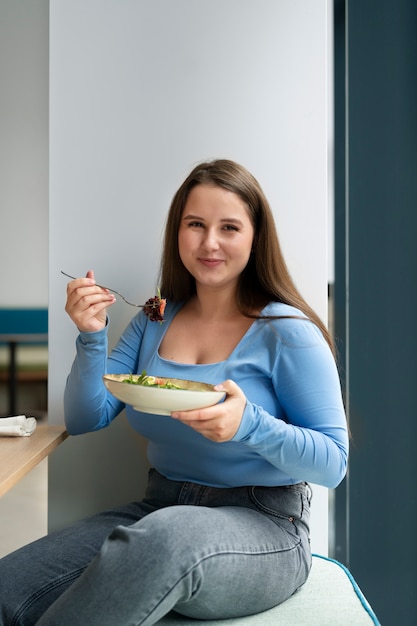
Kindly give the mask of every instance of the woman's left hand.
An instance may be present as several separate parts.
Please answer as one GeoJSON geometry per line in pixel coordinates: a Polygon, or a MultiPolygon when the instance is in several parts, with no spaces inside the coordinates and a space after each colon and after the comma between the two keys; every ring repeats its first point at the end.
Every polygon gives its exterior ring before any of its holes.
{"type": "Polygon", "coordinates": [[[231,380],[227,380],[221,384],[215,386],[215,391],[226,391],[226,397],[224,401],[213,406],[202,409],[175,412],[170,415],[192,428],[207,438],[215,442],[221,442],[230,441],[236,433],[240,425],[243,414],[246,404],[246,397],[238,385],[231,380]]]}

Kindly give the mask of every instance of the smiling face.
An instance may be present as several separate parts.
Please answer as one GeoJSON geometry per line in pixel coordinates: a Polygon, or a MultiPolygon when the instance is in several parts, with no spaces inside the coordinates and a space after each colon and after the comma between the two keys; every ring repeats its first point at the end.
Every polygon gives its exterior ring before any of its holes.
{"type": "Polygon", "coordinates": [[[238,195],[219,186],[201,184],[194,187],[189,194],[182,215],[178,235],[179,254],[185,267],[195,279],[197,287],[222,288],[226,287],[235,289],[240,275],[248,263],[254,237],[254,229],[245,204],[238,195]]]}

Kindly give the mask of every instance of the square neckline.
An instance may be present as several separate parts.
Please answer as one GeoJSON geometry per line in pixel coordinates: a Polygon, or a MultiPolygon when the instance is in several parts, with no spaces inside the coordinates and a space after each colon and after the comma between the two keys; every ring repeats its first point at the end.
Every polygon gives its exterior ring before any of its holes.
{"type": "MultiPolygon", "coordinates": [[[[185,302],[173,303],[173,313],[165,329],[159,339],[155,353],[158,359],[164,363],[181,366],[191,367],[203,367],[221,365],[227,362],[236,352],[251,333],[259,319],[260,318],[255,318],[252,323],[235,346],[233,349],[225,359],[208,363],[192,363],[167,359],[160,355],[160,346],[172,322],[183,306],[184,306],[185,302]]],[[[268,303],[262,310],[260,314],[261,316],[270,303],[268,303]]]]}

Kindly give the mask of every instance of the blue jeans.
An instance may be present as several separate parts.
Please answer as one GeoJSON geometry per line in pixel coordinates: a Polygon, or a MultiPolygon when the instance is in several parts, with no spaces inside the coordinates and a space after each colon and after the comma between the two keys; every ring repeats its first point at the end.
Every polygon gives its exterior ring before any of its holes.
{"type": "Polygon", "coordinates": [[[309,538],[310,487],[304,483],[282,487],[262,487],[214,488],[187,482],[170,481],[152,468],[145,497],[142,502],[129,504],[94,516],[39,540],[7,556],[0,560],[0,626],[73,626],[78,623],[93,626],[147,626],[154,624],[172,609],[184,615],[202,619],[216,619],[248,615],[268,609],[287,599],[306,581],[311,565],[309,538]]]}

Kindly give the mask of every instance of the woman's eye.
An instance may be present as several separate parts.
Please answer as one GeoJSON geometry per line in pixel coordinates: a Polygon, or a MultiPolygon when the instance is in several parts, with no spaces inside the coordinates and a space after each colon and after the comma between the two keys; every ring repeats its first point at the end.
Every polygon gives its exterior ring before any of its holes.
{"type": "MultiPolygon", "coordinates": [[[[191,221],[187,222],[187,226],[190,228],[197,228],[197,229],[206,227],[204,223],[200,221],[196,220],[191,221]]],[[[221,226],[221,230],[225,231],[230,232],[238,231],[240,229],[234,224],[225,224],[221,226]]]]}

